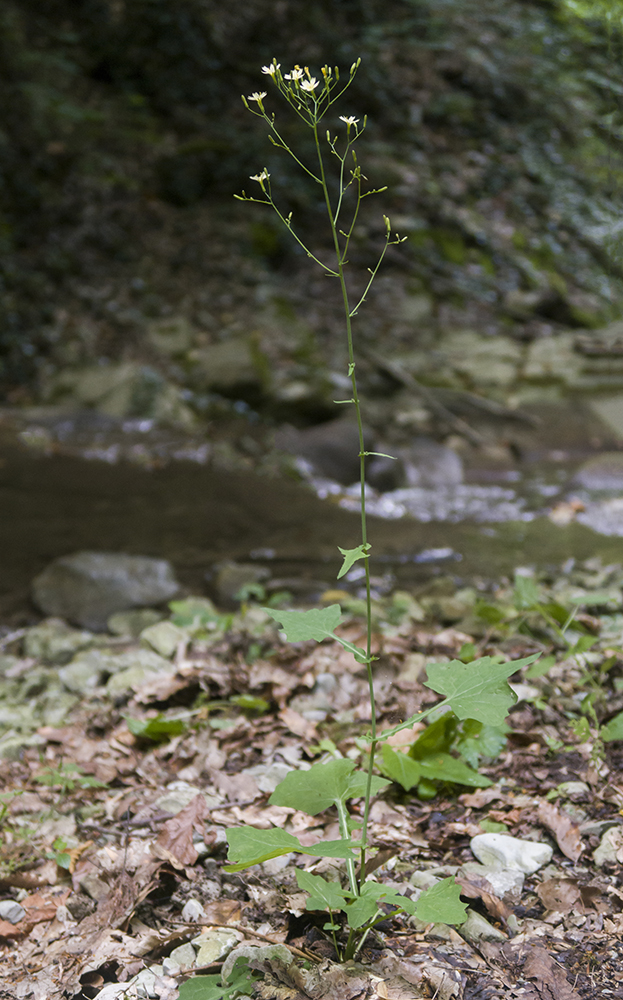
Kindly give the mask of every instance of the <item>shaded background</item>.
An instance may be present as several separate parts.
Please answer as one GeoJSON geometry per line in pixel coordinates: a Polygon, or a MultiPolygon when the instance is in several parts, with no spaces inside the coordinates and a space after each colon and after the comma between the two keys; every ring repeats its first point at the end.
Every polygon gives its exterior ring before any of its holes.
{"type": "MultiPolygon", "coordinates": [[[[578,3],[451,0],[342,0],[301,5],[287,0],[255,0],[242,6],[204,0],[6,0],[0,12],[0,351],[0,387],[8,402],[36,401],[42,372],[103,356],[140,355],[145,326],[154,318],[180,312],[212,336],[224,336],[257,283],[290,283],[300,264],[270,216],[232,202],[232,195],[264,163],[283,187],[304,232],[314,229],[315,194],[287,161],[271,152],[259,123],[244,111],[239,97],[266,82],[258,69],[275,55],[283,65],[334,63],[346,67],[360,55],[363,64],[344,111],[371,116],[364,152],[370,180],[390,184],[374,215],[389,209],[409,240],[387,267],[433,296],[436,308],[519,338],[539,337],[545,324],[570,328],[602,325],[619,312],[621,262],[619,254],[621,113],[620,35],[617,18],[577,16],[578,3]]],[[[360,233],[362,246],[381,232],[368,215],[360,233]]],[[[590,6],[594,13],[617,13],[616,3],[590,6]]]]}

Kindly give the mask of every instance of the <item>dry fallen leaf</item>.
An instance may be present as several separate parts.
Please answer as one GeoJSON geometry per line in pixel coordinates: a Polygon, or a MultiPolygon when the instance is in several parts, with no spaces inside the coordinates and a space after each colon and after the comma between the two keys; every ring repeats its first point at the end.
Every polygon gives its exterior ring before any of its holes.
{"type": "Polygon", "coordinates": [[[547,910],[554,911],[565,914],[577,908],[582,912],[584,908],[580,890],[576,881],[571,879],[554,878],[541,883],[536,890],[538,896],[547,910]]]}
{"type": "Polygon", "coordinates": [[[176,815],[165,822],[161,831],[152,849],[155,855],[167,860],[177,860],[178,864],[182,866],[192,865],[197,861],[198,853],[193,843],[193,833],[196,829],[200,834],[204,834],[204,820],[209,816],[209,809],[203,794],[198,793],[190,803],[176,815]]]}
{"type": "Polygon", "coordinates": [[[563,854],[574,862],[578,860],[584,849],[577,824],[572,820],[570,816],[549,802],[543,801],[538,806],[538,819],[540,823],[554,834],[558,845],[563,854]]]}
{"type": "Polygon", "coordinates": [[[536,980],[535,986],[536,994],[544,1000],[581,1000],[580,995],[572,988],[567,979],[563,969],[545,949],[532,945],[524,964],[523,973],[526,978],[536,980]]]}

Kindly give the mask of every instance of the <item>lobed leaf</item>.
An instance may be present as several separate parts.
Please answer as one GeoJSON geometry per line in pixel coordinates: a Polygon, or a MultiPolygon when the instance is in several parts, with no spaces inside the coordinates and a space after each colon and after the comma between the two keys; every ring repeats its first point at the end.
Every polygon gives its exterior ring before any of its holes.
{"type": "Polygon", "coordinates": [[[344,549],[338,546],[340,552],[344,558],[342,566],[337,575],[338,580],[347,573],[357,560],[369,558],[370,544],[361,544],[356,547],[351,549],[344,549]]]}
{"type": "Polygon", "coordinates": [[[309,893],[310,897],[306,903],[306,908],[310,910],[340,910],[344,908],[346,899],[352,896],[350,892],[341,888],[339,884],[325,880],[322,876],[317,876],[303,870],[297,869],[296,877],[299,888],[309,893]]]}
{"type": "MultiPolygon", "coordinates": [[[[355,763],[349,759],[335,759],[324,763],[316,763],[308,770],[291,770],[274,791],[269,800],[270,804],[300,810],[314,816],[332,806],[352,798],[365,796],[367,777],[365,772],[355,772],[355,763]]],[[[375,794],[389,782],[373,776],[371,793],[375,794]]]]}
{"type": "Polygon", "coordinates": [[[467,919],[467,906],[460,899],[460,888],[455,882],[454,876],[442,880],[422,893],[415,904],[415,916],[426,923],[442,923],[460,925],[467,919]]]}
{"type": "Polygon", "coordinates": [[[336,639],[333,633],[336,626],[341,622],[341,608],[337,603],[324,608],[314,608],[307,611],[286,611],[267,608],[262,609],[281,625],[289,642],[294,642],[314,640],[320,642],[329,637],[336,639]]]}
{"type": "Polygon", "coordinates": [[[455,660],[445,663],[429,664],[427,668],[428,679],[425,683],[429,688],[445,696],[452,709],[459,719],[473,719],[489,725],[502,725],[511,707],[518,699],[506,680],[522,666],[532,663],[538,658],[538,653],[520,660],[501,663],[491,657],[482,657],[468,664],[455,660]]]}

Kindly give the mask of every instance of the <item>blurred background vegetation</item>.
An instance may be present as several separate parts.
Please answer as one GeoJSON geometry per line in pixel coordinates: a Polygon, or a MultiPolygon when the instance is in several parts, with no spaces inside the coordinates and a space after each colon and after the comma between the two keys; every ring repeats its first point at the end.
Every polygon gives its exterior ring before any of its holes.
{"type": "Polygon", "coordinates": [[[346,68],[360,55],[363,63],[346,110],[370,115],[367,149],[370,179],[391,185],[385,204],[410,240],[388,267],[400,268],[437,300],[479,304],[493,326],[524,338],[532,337],[534,317],[571,327],[596,327],[621,314],[622,281],[623,77],[621,66],[623,4],[609,0],[377,0],[249,0],[243,5],[216,0],[4,0],[0,11],[0,395],[10,402],[29,401],[29,389],[52,357],[68,363],[118,351],[120,343],[136,338],[149,317],[198,308],[194,295],[219,267],[222,286],[256,282],[260,272],[278,276],[285,266],[282,237],[269,218],[242,210],[231,196],[265,163],[311,233],[316,193],[281,159],[266,150],[265,136],[241,106],[240,94],[259,89],[261,65],[276,57],[283,65],[332,63],[346,68]],[[218,260],[205,249],[215,233],[222,251],[218,260]],[[58,348],[73,338],[74,355],[58,348]]]}

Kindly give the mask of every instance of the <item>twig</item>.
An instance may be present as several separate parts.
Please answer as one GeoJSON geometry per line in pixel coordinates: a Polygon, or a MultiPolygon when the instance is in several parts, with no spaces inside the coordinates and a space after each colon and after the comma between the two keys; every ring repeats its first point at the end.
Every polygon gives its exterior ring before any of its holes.
{"type": "Polygon", "coordinates": [[[218,923],[213,921],[209,921],[204,923],[200,921],[174,921],[175,924],[179,925],[199,927],[220,927],[238,930],[246,936],[261,939],[272,945],[283,944],[294,954],[306,960],[312,960],[319,963],[322,960],[311,952],[306,952],[292,945],[275,940],[271,937],[237,923],[218,923]]]}

